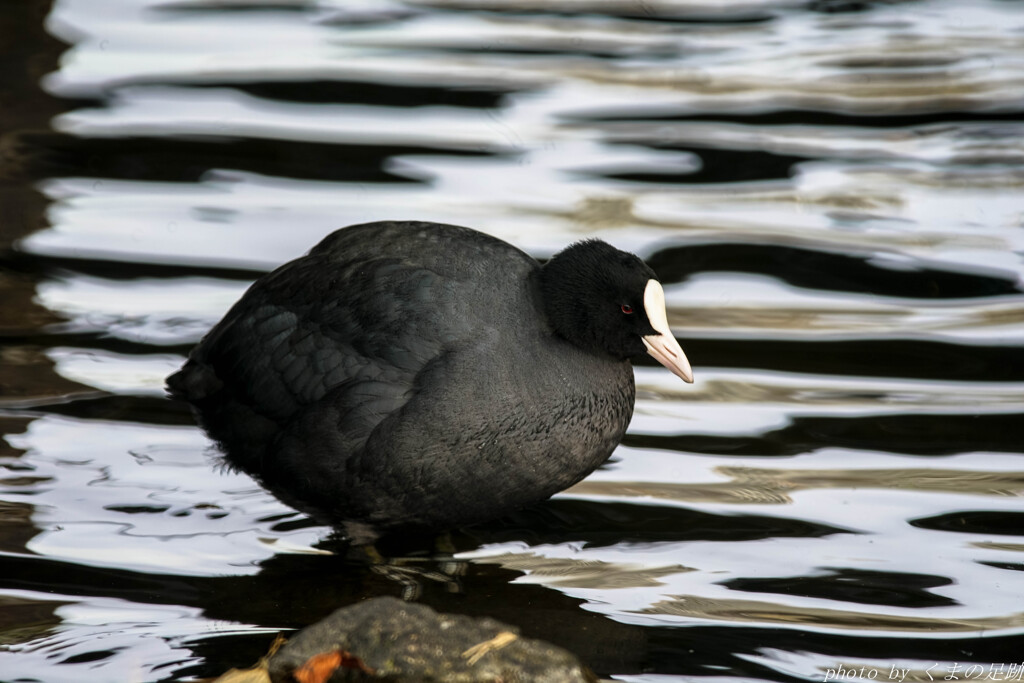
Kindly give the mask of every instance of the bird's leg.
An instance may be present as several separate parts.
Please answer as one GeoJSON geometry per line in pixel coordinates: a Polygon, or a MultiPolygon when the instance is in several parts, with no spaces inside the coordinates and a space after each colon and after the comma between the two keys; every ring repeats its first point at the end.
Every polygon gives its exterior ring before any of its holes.
{"type": "Polygon", "coordinates": [[[443,584],[451,592],[460,592],[461,588],[453,578],[465,571],[448,571],[450,565],[457,566],[465,563],[451,561],[443,563],[436,557],[428,558],[408,557],[386,558],[372,545],[368,544],[361,547],[369,562],[372,571],[402,586],[402,599],[408,601],[416,600],[422,591],[421,581],[425,579],[443,584]],[[422,563],[436,561],[441,564],[439,572],[423,566],[411,566],[415,563],[422,563]]]}
{"type": "MultiPolygon", "coordinates": [[[[468,563],[462,560],[456,560],[454,556],[457,550],[449,532],[445,532],[436,537],[434,542],[435,552],[434,560],[438,563],[439,571],[450,577],[460,577],[466,574],[468,563]]],[[[456,588],[451,592],[459,592],[458,583],[453,580],[449,582],[456,588]]],[[[453,586],[449,586],[450,591],[453,586]]]]}

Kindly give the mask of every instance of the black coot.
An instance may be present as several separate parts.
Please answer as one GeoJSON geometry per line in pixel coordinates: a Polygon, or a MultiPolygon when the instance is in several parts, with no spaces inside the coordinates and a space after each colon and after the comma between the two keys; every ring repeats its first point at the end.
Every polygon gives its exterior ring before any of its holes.
{"type": "Polygon", "coordinates": [[[185,366],[167,380],[171,393],[192,403],[201,426],[220,444],[230,464],[252,475],[284,502],[343,529],[355,543],[370,542],[383,532],[406,526],[445,528],[490,519],[545,499],[582,479],[607,459],[624,434],[633,412],[635,389],[629,358],[647,352],[689,383],[691,368],[666,323],[664,293],[652,270],[637,257],[595,239],[574,244],[543,265],[509,244],[468,228],[421,222],[379,222],[338,229],[305,255],[258,279],[192,352],[185,366]]]}

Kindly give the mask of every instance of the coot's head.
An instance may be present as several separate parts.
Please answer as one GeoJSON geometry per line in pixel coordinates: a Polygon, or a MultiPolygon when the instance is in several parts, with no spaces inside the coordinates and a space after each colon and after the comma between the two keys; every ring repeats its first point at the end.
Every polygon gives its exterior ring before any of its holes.
{"type": "Polygon", "coordinates": [[[586,240],[572,245],[556,255],[542,268],[540,277],[545,309],[549,323],[558,335],[586,350],[606,353],[622,360],[647,352],[686,382],[694,381],[690,365],[668,326],[663,289],[654,272],[635,255],[619,250],[600,240],[586,240]]]}

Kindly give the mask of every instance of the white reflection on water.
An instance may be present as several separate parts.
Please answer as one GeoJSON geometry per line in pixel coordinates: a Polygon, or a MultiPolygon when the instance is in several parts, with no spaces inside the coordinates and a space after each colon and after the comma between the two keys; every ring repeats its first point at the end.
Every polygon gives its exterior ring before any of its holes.
{"type": "Polygon", "coordinates": [[[38,680],[44,670],[47,683],[74,683],[84,679],[131,681],[158,680],[166,671],[166,661],[180,666],[200,660],[188,647],[189,641],[199,638],[261,632],[265,629],[205,618],[199,609],[174,605],[142,604],[119,599],[94,597],[81,601],[75,596],[60,596],[23,592],[22,597],[38,603],[61,600],[54,612],[62,624],[53,633],[24,645],[13,645],[9,651],[19,656],[4,658],[4,675],[11,680],[38,680]],[[131,657],[117,656],[126,651],[131,651],[131,657]],[[77,663],[62,666],[66,660],[77,663]]]}
{"type": "MultiPolygon", "coordinates": [[[[25,238],[19,246],[34,253],[64,256],[102,256],[156,263],[190,263],[269,268],[297,256],[330,231],[352,223],[408,217],[475,226],[538,254],[550,254],[583,235],[598,236],[643,255],[667,238],[718,239],[879,254],[881,259],[912,259],[921,266],[950,267],[980,272],[995,269],[1000,276],[1020,271],[1018,252],[1024,250],[1024,193],[988,181],[970,184],[971,172],[943,168],[889,169],[807,164],[794,180],[680,190],[654,186],[640,191],[584,179],[561,187],[557,184],[583,157],[558,149],[530,154],[531,162],[545,160],[556,165],[545,173],[545,165],[524,165],[497,184],[483,171],[509,165],[499,160],[436,161],[420,156],[415,165],[433,177],[432,186],[283,181],[244,174],[217,175],[195,186],[75,179],[49,181],[45,189],[57,201],[50,211],[53,227],[25,238]],[[887,198],[850,230],[850,211],[880,198],[887,198]],[[599,214],[587,209],[601,200],[599,214]]],[[[629,163],[610,156],[607,163],[629,163]]]]}
{"type": "Polygon", "coordinates": [[[47,483],[30,488],[34,523],[42,531],[28,543],[27,550],[47,557],[86,564],[192,576],[245,575],[257,573],[259,561],[274,555],[273,540],[287,535],[292,546],[307,546],[322,536],[322,530],[276,532],[263,519],[290,512],[246,476],[218,469],[209,456],[210,442],[194,427],[170,427],[47,416],[33,421],[24,434],[6,436],[11,446],[29,451],[18,460],[32,469],[32,475],[47,483]]]}
{"type": "MultiPolygon", "coordinates": [[[[526,86],[572,81],[632,92],[617,102],[596,95],[574,100],[583,107],[630,104],[702,108],[712,100],[739,108],[781,103],[796,107],[825,106],[854,109],[1008,108],[1021,104],[1024,42],[1012,29],[1024,23],[1024,14],[1014,3],[976,2],[968,6],[953,0],[876,6],[870,14],[834,17],[810,12],[787,14],[786,20],[759,24],[672,26],[672,30],[643,29],[645,51],[609,70],[605,61],[577,55],[570,60],[545,56],[508,54],[509,49],[530,50],[545,46],[581,52],[625,48],[633,22],[595,21],[584,15],[543,22],[488,17],[485,13],[456,15],[440,25],[429,12],[375,31],[364,26],[321,23],[324,14],[311,7],[309,13],[266,11],[249,16],[243,30],[227,30],[216,12],[159,13],[160,0],[143,3],[107,0],[106,7],[66,0],[56,6],[49,20],[51,29],[74,44],[59,72],[48,77],[47,86],[62,95],[88,95],[117,85],[157,80],[200,82],[262,79],[303,80],[329,77],[343,79],[526,86]],[[469,42],[481,48],[469,54],[450,51],[469,42]]],[[[792,6],[785,2],[759,4],[769,13],[792,6]]],[[[565,4],[567,12],[586,3],[544,3],[545,10],[565,4]]],[[[670,17],[673,7],[686,11],[690,3],[665,3],[670,17]]]]}
{"type": "MultiPolygon", "coordinates": [[[[979,342],[991,344],[1001,340],[1013,344],[1024,337],[1024,295],[1014,295],[969,298],[916,299],[816,290],[791,286],[769,276],[730,272],[726,273],[701,273],[690,278],[686,283],[666,287],[669,321],[673,328],[686,337],[739,338],[753,334],[761,338],[790,339],[825,338],[831,339],[902,338],[921,338],[963,343],[979,342]]],[[[1007,271],[989,269],[987,275],[1003,276],[1007,271]]],[[[975,272],[985,275],[985,268],[976,268],[975,272]]],[[[914,269],[923,266],[921,262],[914,262],[914,269]]]]}
{"type": "Polygon", "coordinates": [[[273,102],[246,95],[236,90],[211,88],[201,90],[160,86],[123,88],[103,108],[77,110],[58,117],[52,122],[56,130],[83,137],[117,137],[174,134],[279,139],[337,144],[348,143],[429,147],[497,153],[516,151],[516,140],[493,124],[493,117],[484,112],[454,107],[433,107],[403,108],[350,105],[302,104],[273,102]]]}
{"type": "MultiPolygon", "coordinates": [[[[493,544],[460,556],[479,562],[494,562],[527,571],[526,581],[541,583],[586,601],[586,607],[623,622],[640,624],[737,622],[824,631],[854,629],[864,632],[909,630],[924,638],[979,630],[1013,632],[1024,631],[1024,616],[1017,601],[1007,599],[1006,571],[979,563],[983,561],[1013,561],[1005,551],[968,549],[974,536],[919,529],[894,520],[978,505],[970,496],[910,494],[906,491],[868,491],[856,488],[800,492],[789,505],[726,505],[686,501],[685,508],[725,514],[764,514],[813,520],[853,532],[827,538],[772,538],[742,542],[709,541],[622,543],[606,547],[581,547],[577,544],[533,545],[518,543],[493,544]],[[952,598],[957,604],[932,609],[846,603],[835,597],[823,598],[794,595],[741,593],[721,584],[733,578],[807,577],[827,575],[829,567],[956,577],[956,582],[929,589],[931,593],[952,598]],[[633,584],[581,587],[557,577],[531,574],[531,564],[542,567],[554,557],[565,563],[606,563],[612,567],[632,567],[638,572],[683,564],[689,569],[658,573],[657,585],[644,587],[633,584]],[[682,595],[697,603],[691,613],[660,607],[682,595]],[[761,605],[754,613],[737,613],[733,606],[740,601],[761,605]]],[[[986,499],[985,508],[1019,510],[1019,499],[986,499]]],[[[699,467],[692,467],[695,479],[700,480],[699,467]]],[[[593,500],[615,501],[606,495],[593,500]]]]}
{"type": "MultiPolygon", "coordinates": [[[[63,199],[51,216],[54,226],[23,243],[32,252],[63,255],[106,254],[153,262],[228,262],[247,266],[279,264],[341,225],[382,218],[411,217],[478,226],[536,253],[549,254],[580,234],[603,236],[640,251],[668,235],[795,243],[815,247],[869,251],[950,265],[1018,270],[1024,212],[1019,124],[942,123],[883,130],[853,126],[755,126],[706,122],[593,122],[578,117],[613,110],[626,117],[739,109],[824,106],[883,115],[918,109],[1001,109],[1021,103],[1024,11],[1012,3],[983,2],[966,7],[950,0],[876,6],[869,13],[837,16],[807,12],[756,24],[671,25],[582,16],[559,16],[551,25],[528,18],[419,12],[380,27],[324,22],[336,8],[321,4],[301,12],[248,13],[243,31],[225,25],[218,12],[169,12],[159,3],[106,2],[100,7],[63,0],[50,17],[52,29],[76,42],[49,84],[59,94],[108,95],[103,108],[78,109],[58,119],[55,125],[82,136],[249,136],[283,140],[380,143],[513,152],[500,158],[473,159],[406,155],[388,159],[389,171],[428,181],[429,187],[302,182],[235,174],[235,187],[212,178],[187,190],[208,195],[191,201],[166,184],[52,180],[47,192],[63,199]],[[287,103],[226,89],[195,89],[194,83],[292,82],[318,79],[501,88],[515,83],[498,107],[488,109],[287,103]],[[612,181],[603,174],[639,172],[669,177],[697,170],[690,153],[651,148],[651,144],[802,155],[834,161],[798,164],[795,177],[785,182],[704,184],[696,189],[612,181]],[[574,51],[641,44],[654,52],[609,62],[580,56],[570,59],[504,52],[556,43],[562,35],[574,51]],[[221,230],[196,223],[199,206],[231,212],[221,230]],[[609,198],[621,204],[618,224],[608,222],[609,198]],[[486,43],[496,54],[450,52],[486,43]],[[289,224],[286,244],[278,237],[280,224],[289,224]],[[595,223],[595,201],[603,208],[595,223]]],[[[727,7],[730,12],[779,12],[790,5],[770,2],[727,7]]],[[[700,2],[651,6],[667,15],[707,10],[700,2]]]]}
{"type": "Polygon", "coordinates": [[[896,128],[873,128],[848,125],[815,126],[811,125],[785,125],[765,126],[707,121],[659,122],[622,121],[618,122],[588,122],[569,124],[603,132],[611,142],[652,143],[733,149],[763,149],[779,154],[813,157],[826,152],[832,159],[901,159],[934,163],[975,164],[1016,164],[1024,160],[1024,126],[1013,122],[936,124],[896,128]]]}
{"type": "Polygon", "coordinates": [[[126,286],[125,282],[77,274],[41,282],[37,289],[39,301],[50,310],[60,312],[68,319],[60,328],[80,333],[99,332],[109,336],[156,346],[195,343],[216,323],[245,290],[249,284],[197,277],[162,279],[135,278],[126,286]]]}
{"type": "Polygon", "coordinates": [[[662,434],[753,435],[784,427],[798,417],[878,417],[904,415],[962,415],[967,404],[971,414],[1014,414],[1024,410],[1024,384],[1009,382],[924,381],[883,378],[853,378],[825,375],[807,375],[758,371],[726,371],[703,367],[692,392],[682,392],[653,368],[636,368],[638,397],[630,434],[662,434]]]}
{"type": "Polygon", "coordinates": [[[55,364],[55,371],[64,378],[108,392],[162,397],[166,395],[165,380],[167,376],[178,369],[184,362],[184,357],[175,355],[154,355],[136,356],[89,349],[78,349],[62,347],[54,347],[47,350],[46,354],[55,364]]]}

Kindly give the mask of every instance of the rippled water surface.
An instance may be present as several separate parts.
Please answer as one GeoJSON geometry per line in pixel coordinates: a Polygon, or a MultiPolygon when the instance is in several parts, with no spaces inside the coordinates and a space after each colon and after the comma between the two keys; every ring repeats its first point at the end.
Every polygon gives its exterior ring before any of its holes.
{"type": "Polygon", "coordinates": [[[275,636],[365,597],[409,591],[240,475],[219,470],[185,407],[164,398],[163,379],[254,278],[348,223],[411,217],[474,226],[545,258],[571,241],[594,235],[644,256],[666,284],[671,324],[694,365],[697,383],[687,387],[658,365],[637,366],[638,406],[628,437],[605,467],[542,507],[453,534],[457,563],[407,557],[422,570],[418,599],[440,610],[496,617],[578,652],[603,678],[641,682],[680,680],[1024,680],[1024,4],[1006,0],[877,2],[848,0],[367,0],[27,0],[0,8],[6,71],[0,126],[0,681],[153,681],[203,678],[255,662],[275,636]]]}

